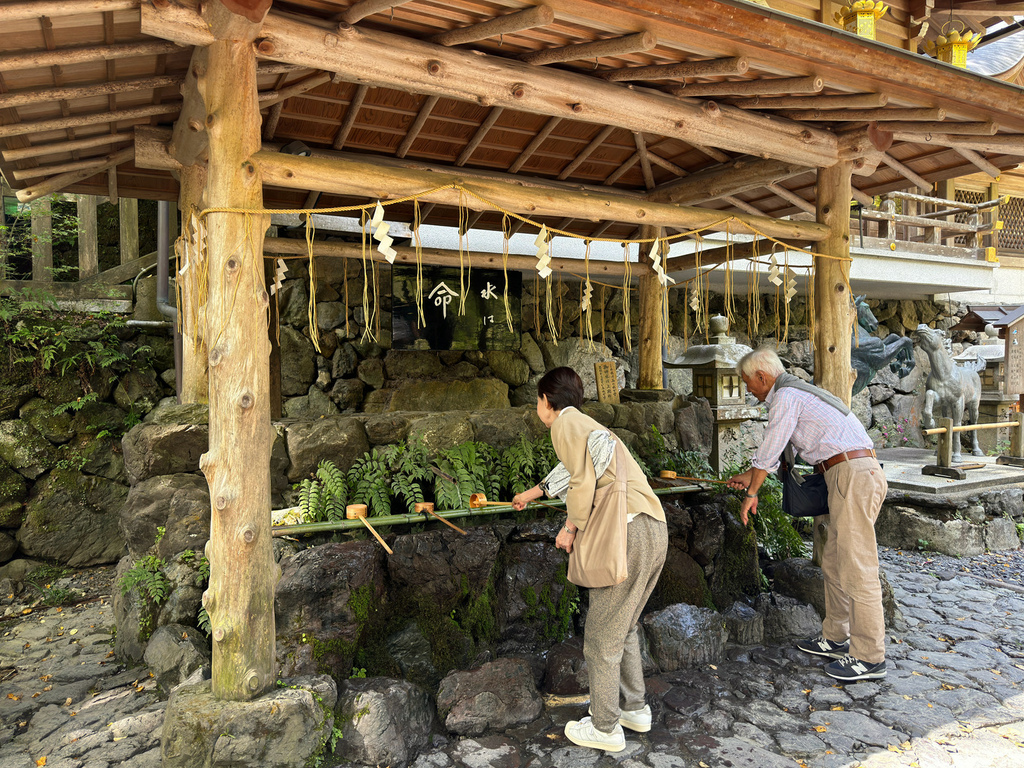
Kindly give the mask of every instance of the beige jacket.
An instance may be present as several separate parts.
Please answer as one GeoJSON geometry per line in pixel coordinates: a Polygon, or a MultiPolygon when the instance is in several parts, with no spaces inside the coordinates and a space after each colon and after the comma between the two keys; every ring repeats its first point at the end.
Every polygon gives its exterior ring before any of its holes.
{"type": "MultiPolygon", "coordinates": [[[[610,431],[605,426],[574,408],[562,410],[551,427],[551,437],[556,454],[570,474],[570,482],[566,500],[566,506],[569,520],[583,531],[586,527],[592,508],[595,489],[612,483],[616,479],[617,463],[615,458],[600,479],[596,479],[593,464],[587,449],[587,439],[593,430],[610,431]]],[[[643,472],[631,454],[624,448],[624,455],[627,466],[627,508],[630,513],[645,513],[663,522],[667,519],[658,498],[653,492],[643,472]]]]}

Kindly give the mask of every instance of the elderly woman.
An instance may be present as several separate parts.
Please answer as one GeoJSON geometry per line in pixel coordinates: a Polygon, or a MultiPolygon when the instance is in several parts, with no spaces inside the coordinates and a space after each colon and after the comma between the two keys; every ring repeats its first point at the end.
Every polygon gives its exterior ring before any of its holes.
{"type": "Polygon", "coordinates": [[[555,546],[571,553],[578,533],[587,529],[596,490],[612,483],[625,472],[627,491],[626,557],[628,574],[623,582],[611,586],[590,589],[584,640],[584,656],[588,666],[592,716],[565,724],[565,735],[577,745],[617,752],[625,748],[623,726],[637,732],[650,731],[652,720],[651,709],[646,703],[637,622],[664,566],[668,540],[665,513],[641,469],[628,451],[617,451],[622,464],[615,460],[616,438],[605,427],[580,411],[583,399],[583,384],[576,371],[562,366],[549,371],[538,383],[537,414],[551,431],[552,441],[560,462],[539,485],[513,497],[513,505],[517,510],[546,493],[566,500],[567,518],[556,539],[555,546]]]}

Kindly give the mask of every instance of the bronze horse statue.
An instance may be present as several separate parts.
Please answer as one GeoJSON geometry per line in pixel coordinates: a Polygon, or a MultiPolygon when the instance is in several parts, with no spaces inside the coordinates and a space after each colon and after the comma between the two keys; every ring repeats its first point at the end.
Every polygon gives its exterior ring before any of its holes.
{"type": "MultiPolygon", "coordinates": [[[[926,384],[925,400],[921,423],[925,429],[933,428],[935,423],[933,416],[934,406],[938,403],[940,414],[952,418],[954,426],[959,426],[964,422],[977,425],[978,421],[981,387],[979,374],[986,366],[985,358],[978,356],[976,362],[958,366],[944,346],[942,333],[920,323],[915,333],[920,345],[928,355],[931,367],[926,384]]],[[[978,443],[978,431],[973,429],[970,433],[972,440],[972,453],[976,456],[984,455],[978,443]]],[[[961,457],[960,439],[953,439],[953,459],[958,462],[961,457]]]]}
{"type": "Polygon", "coordinates": [[[913,352],[913,342],[911,338],[892,333],[883,340],[872,335],[878,328],[878,323],[863,295],[856,297],[855,302],[858,317],[857,338],[851,348],[851,364],[856,373],[856,377],[852,391],[853,396],[863,390],[879,370],[887,364],[898,377],[903,378],[913,370],[915,363],[913,352]]]}

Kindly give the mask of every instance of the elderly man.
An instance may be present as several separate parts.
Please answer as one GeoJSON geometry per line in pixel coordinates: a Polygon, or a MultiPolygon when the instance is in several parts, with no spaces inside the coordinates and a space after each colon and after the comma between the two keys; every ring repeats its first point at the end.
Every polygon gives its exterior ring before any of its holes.
{"type": "Polygon", "coordinates": [[[728,486],[746,491],[739,515],[745,525],[749,515],[757,512],[758,492],[767,475],[777,469],[787,443],[825,478],[828,491],[829,515],[818,518],[828,523],[828,536],[822,555],[826,613],[820,637],[798,642],[797,647],[806,653],[836,659],[824,668],[827,675],[845,682],[885,677],[884,623],[874,524],[886,495],[887,481],[872,449],[872,442],[860,422],[838,398],[785,372],[778,355],[764,347],[747,354],[739,361],[738,370],[749,391],[769,407],[768,425],[762,443],[753,456],[751,469],[729,479],[728,486]]]}

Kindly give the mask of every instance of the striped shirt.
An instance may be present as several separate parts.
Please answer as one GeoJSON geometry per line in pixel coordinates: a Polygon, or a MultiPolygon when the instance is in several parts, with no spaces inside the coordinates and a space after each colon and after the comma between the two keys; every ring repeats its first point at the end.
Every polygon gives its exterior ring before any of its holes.
{"type": "Polygon", "coordinates": [[[873,448],[873,442],[854,413],[845,415],[812,394],[792,387],[777,388],[773,387],[764,400],[769,407],[768,425],[761,445],[754,454],[752,466],[773,473],[780,464],[779,457],[790,441],[805,462],[815,464],[846,451],[873,448]]]}

